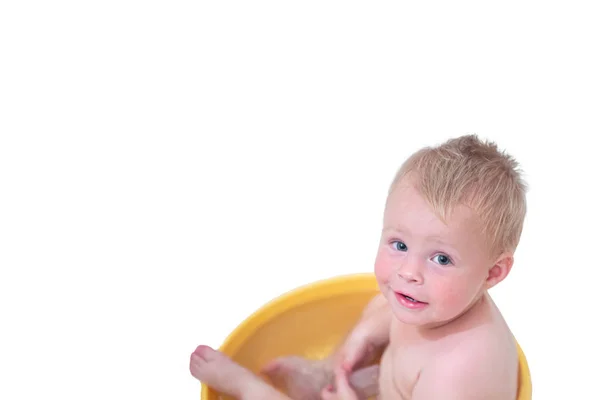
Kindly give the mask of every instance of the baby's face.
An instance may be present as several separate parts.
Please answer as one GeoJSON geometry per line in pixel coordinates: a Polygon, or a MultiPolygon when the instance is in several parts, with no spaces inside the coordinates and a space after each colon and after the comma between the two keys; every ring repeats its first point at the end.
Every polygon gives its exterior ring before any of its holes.
{"type": "Polygon", "coordinates": [[[375,272],[381,290],[389,302],[396,317],[407,324],[430,327],[442,325],[465,312],[484,292],[489,269],[494,263],[484,242],[479,225],[473,212],[465,206],[457,207],[447,219],[447,226],[438,218],[418,192],[407,180],[399,183],[390,195],[384,214],[384,226],[375,264],[375,272]]]}

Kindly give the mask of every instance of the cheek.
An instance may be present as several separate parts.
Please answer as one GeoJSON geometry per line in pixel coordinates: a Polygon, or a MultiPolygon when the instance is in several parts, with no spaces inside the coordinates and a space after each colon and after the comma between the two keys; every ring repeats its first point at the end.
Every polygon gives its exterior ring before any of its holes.
{"type": "Polygon", "coordinates": [[[466,282],[449,281],[447,282],[439,282],[434,287],[430,288],[438,302],[438,306],[448,310],[452,310],[463,307],[467,303],[469,302],[472,296],[472,292],[466,282]]]}
{"type": "Polygon", "coordinates": [[[384,282],[389,282],[389,277],[391,273],[391,264],[388,257],[380,251],[379,251],[376,258],[375,263],[374,272],[378,280],[384,282]]]}
{"type": "Polygon", "coordinates": [[[462,298],[464,294],[464,292],[457,290],[456,286],[451,286],[445,287],[439,289],[439,296],[442,300],[444,305],[450,308],[454,308],[462,302],[462,298]]]}

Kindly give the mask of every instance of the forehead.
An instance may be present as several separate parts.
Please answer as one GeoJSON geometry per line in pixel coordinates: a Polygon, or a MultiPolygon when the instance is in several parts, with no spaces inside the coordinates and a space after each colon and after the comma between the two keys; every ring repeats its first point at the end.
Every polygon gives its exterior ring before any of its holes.
{"type": "Polygon", "coordinates": [[[389,196],[385,207],[384,220],[385,228],[405,231],[409,230],[411,234],[427,236],[436,236],[456,238],[464,238],[464,236],[480,235],[480,227],[475,214],[471,209],[464,205],[458,205],[452,209],[443,222],[429,204],[409,180],[398,183],[389,196]]]}

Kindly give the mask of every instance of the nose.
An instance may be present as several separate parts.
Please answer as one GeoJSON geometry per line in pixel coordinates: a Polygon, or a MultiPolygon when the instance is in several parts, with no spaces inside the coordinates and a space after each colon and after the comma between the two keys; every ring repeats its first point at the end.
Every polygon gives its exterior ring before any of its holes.
{"type": "Polygon", "coordinates": [[[423,284],[423,277],[421,264],[416,260],[411,260],[407,258],[397,266],[397,275],[408,283],[423,284]]]}

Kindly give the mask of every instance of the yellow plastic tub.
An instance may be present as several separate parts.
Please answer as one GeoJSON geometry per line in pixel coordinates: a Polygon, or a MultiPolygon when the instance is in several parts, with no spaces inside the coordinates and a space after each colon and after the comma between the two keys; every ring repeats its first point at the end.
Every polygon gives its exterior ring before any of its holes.
{"type": "MultiPolygon", "coordinates": [[[[235,361],[258,374],[261,367],[274,358],[287,355],[301,355],[308,358],[325,358],[343,338],[357,321],[369,300],[378,293],[378,286],[373,274],[355,274],[332,278],[297,288],[275,299],[262,307],[239,325],[226,339],[220,349],[235,361]]],[[[519,346],[520,367],[520,380],[518,400],[531,400],[531,382],[528,365],[525,356],[519,346]]],[[[220,394],[203,384],[201,388],[201,400],[222,400],[230,398],[220,394]]]]}

